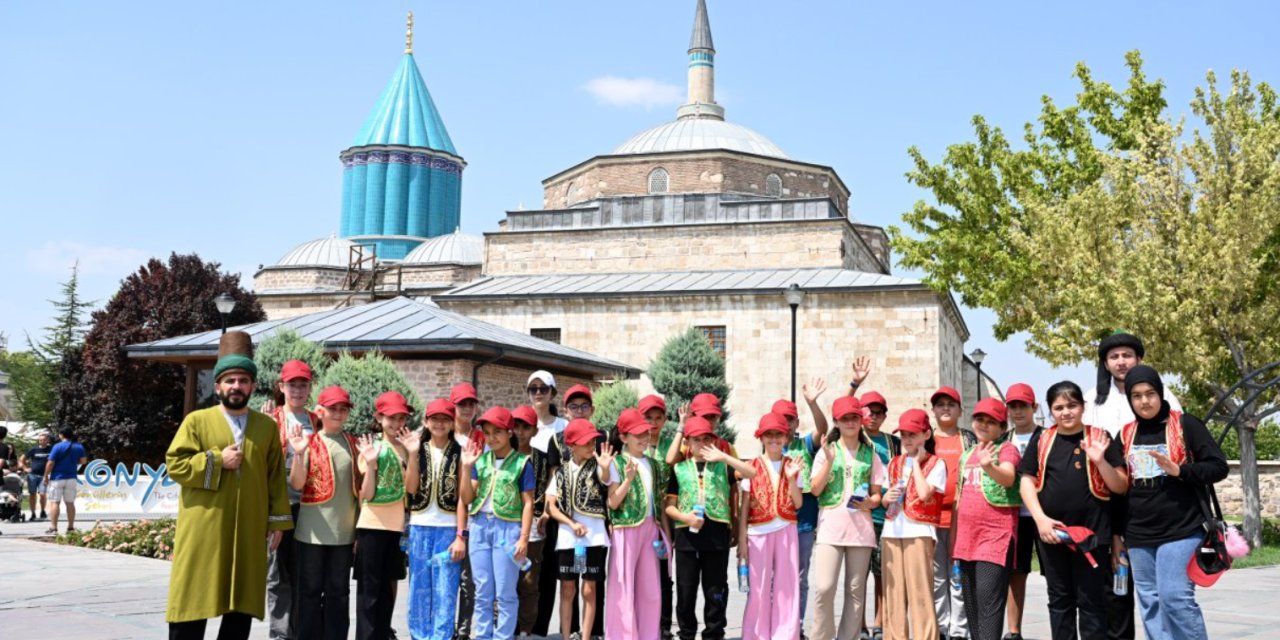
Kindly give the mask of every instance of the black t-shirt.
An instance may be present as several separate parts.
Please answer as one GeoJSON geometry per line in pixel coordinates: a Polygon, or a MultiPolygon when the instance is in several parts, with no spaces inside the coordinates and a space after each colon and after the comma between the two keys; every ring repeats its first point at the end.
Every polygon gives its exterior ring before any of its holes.
{"type": "MultiPolygon", "coordinates": [[[[687,527],[676,527],[673,540],[675,549],[683,551],[695,551],[724,550],[730,548],[731,531],[729,525],[704,517],[704,523],[697,533],[691,533],[687,527]]],[[[668,482],[666,493],[673,496],[679,496],[679,484],[677,476],[673,469],[668,482]]],[[[735,486],[733,469],[725,465],[727,476],[727,483],[730,488],[729,500],[737,495],[733,490],[735,486]]],[[[704,470],[706,463],[698,462],[697,467],[700,472],[704,470]]]]}
{"type": "MultiPolygon", "coordinates": [[[[1110,504],[1096,498],[1090,491],[1086,468],[1087,457],[1082,445],[1083,436],[1082,432],[1072,435],[1057,434],[1047,459],[1045,478],[1038,497],[1042,509],[1047,516],[1070,526],[1084,526],[1095,532],[1098,544],[1110,545],[1111,527],[1110,504]]],[[[1035,478],[1039,471],[1039,445],[1043,433],[1036,433],[1028,444],[1018,470],[1021,475],[1035,478]]],[[[1118,440],[1113,438],[1104,455],[1105,460],[1115,467],[1123,469],[1124,461],[1123,450],[1118,440]]]]}
{"type": "MultiPolygon", "coordinates": [[[[1200,501],[1204,493],[1200,487],[1222,480],[1227,476],[1228,466],[1225,457],[1203,423],[1193,416],[1183,415],[1181,421],[1184,441],[1190,462],[1182,463],[1179,477],[1162,476],[1146,479],[1135,479],[1129,491],[1128,508],[1123,530],[1127,545],[1147,547],[1187,538],[1203,532],[1204,519],[1200,501]]],[[[1134,447],[1166,444],[1166,426],[1162,425],[1139,426],[1134,436],[1134,447]]]]}
{"type": "Polygon", "coordinates": [[[52,447],[37,447],[30,448],[24,456],[30,466],[31,473],[39,476],[43,476],[52,447]]]}
{"type": "Polygon", "coordinates": [[[14,468],[16,464],[16,450],[11,444],[0,442],[0,468],[14,468]]]}

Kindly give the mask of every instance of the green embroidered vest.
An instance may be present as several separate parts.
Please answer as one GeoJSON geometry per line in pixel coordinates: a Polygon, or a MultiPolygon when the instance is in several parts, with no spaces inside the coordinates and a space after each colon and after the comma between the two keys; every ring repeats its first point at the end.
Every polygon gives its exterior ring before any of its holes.
{"type": "MultiPolygon", "coordinates": [[[[622,505],[617,509],[609,508],[610,520],[615,528],[639,526],[650,515],[657,519],[656,509],[658,508],[660,492],[665,485],[659,485],[656,471],[657,465],[651,456],[645,455],[644,458],[648,460],[654,476],[652,490],[646,500],[644,484],[641,474],[638,472],[630,487],[622,505]]],[[[628,454],[621,454],[614,462],[613,472],[618,482],[625,481],[625,466],[624,457],[628,454]]]]}
{"type": "MultiPolygon", "coordinates": [[[[725,462],[712,462],[706,463],[700,479],[696,461],[690,458],[677,463],[674,468],[679,488],[677,507],[681,512],[690,513],[698,500],[700,486],[705,504],[705,518],[730,525],[730,507],[729,502],[733,494],[730,487],[725,462]]],[[[684,523],[676,522],[675,527],[688,527],[684,523]]]]}
{"type": "Polygon", "coordinates": [[[673,467],[665,462],[665,457],[674,436],[660,437],[659,442],[646,451],[646,457],[650,458],[654,471],[656,492],[661,496],[670,479],[673,467]]]}
{"type": "Polygon", "coordinates": [[[394,449],[383,441],[377,442],[378,450],[378,457],[375,495],[366,503],[378,505],[388,504],[403,500],[405,495],[405,486],[401,461],[394,449]]]}
{"type": "Polygon", "coordinates": [[[493,451],[485,451],[475,466],[478,482],[477,493],[470,506],[469,513],[474,516],[479,513],[486,499],[491,497],[494,514],[500,519],[508,521],[520,521],[522,517],[523,505],[519,488],[520,477],[528,460],[528,456],[512,450],[499,468],[495,469],[493,451]]]}
{"type": "Polygon", "coordinates": [[[803,438],[799,437],[794,437],[787,444],[784,450],[784,455],[792,459],[801,464],[801,470],[798,482],[803,491],[809,486],[812,467],[813,457],[805,443],[803,438]]]}
{"type": "Polygon", "coordinates": [[[838,440],[832,449],[835,455],[827,484],[819,498],[820,508],[830,508],[844,505],[847,496],[858,487],[869,482],[873,463],[874,447],[866,442],[860,442],[855,458],[852,471],[845,468],[845,453],[847,449],[842,439],[838,440]],[[846,474],[851,474],[851,482],[846,482],[846,474]]]}
{"type": "MultiPolygon", "coordinates": [[[[981,486],[983,494],[987,502],[993,507],[1018,507],[1022,505],[1017,477],[1011,487],[1002,486],[983,470],[981,486]]],[[[964,479],[966,475],[967,464],[976,447],[971,447],[962,454],[959,463],[959,481],[956,493],[956,505],[960,503],[961,494],[965,485],[964,479]]],[[[1002,439],[1002,443],[997,444],[997,457],[1004,446],[1015,446],[1002,439]]]]}

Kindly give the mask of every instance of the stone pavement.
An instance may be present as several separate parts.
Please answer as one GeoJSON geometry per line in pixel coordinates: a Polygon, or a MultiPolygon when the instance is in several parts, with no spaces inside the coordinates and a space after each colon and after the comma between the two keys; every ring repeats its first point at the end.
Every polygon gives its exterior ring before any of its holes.
{"type": "MultiPolygon", "coordinates": [[[[4,637],[40,637],[46,640],[98,640],[157,639],[167,636],[164,614],[169,572],[169,562],[100,551],[54,545],[31,538],[44,534],[47,522],[0,525],[0,619],[4,625],[4,637]]],[[[1205,613],[1211,638],[1275,638],[1276,608],[1280,601],[1280,566],[1230,571],[1214,588],[1199,591],[1198,599],[1205,613]]],[[[1034,574],[1029,584],[1024,636],[1029,639],[1049,637],[1043,580],[1034,574]]],[[[733,590],[728,613],[728,638],[739,639],[745,596],[733,590]]],[[[404,598],[397,601],[393,623],[401,638],[407,639],[404,598]]],[[[252,638],[268,638],[266,625],[255,621],[252,638]]]]}

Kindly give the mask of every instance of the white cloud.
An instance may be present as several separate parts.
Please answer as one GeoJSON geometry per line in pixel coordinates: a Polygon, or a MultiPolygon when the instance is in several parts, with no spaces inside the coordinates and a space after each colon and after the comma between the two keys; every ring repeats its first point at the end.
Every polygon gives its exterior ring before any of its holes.
{"type": "Polygon", "coordinates": [[[583,88],[594,96],[598,102],[611,106],[624,107],[638,106],[648,109],[661,106],[678,105],[683,101],[682,89],[676,85],[666,84],[650,78],[624,78],[608,75],[595,78],[586,83],[583,88]]]}
{"type": "Polygon", "coordinates": [[[117,276],[130,272],[139,266],[151,256],[147,252],[132,248],[108,246],[93,246],[71,241],[49,241],[40,247],[26,251],[26,262],[29,269],[35,272],[64,274],[78,261],[80,273],[84,275],[103,274],[117,276]]]}

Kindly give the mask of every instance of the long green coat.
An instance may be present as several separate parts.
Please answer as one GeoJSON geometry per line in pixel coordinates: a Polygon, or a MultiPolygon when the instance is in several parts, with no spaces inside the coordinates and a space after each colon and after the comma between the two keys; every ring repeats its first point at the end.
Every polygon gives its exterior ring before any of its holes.
{"type": "Polygon", "coordinates": [[[166,454],[168,474],[181,488],[166,621],[177,622],[213,618],[233,610],[263,619],[267,569],[267,532],[293,528],[287,491],[284,458],[277,425],[271,417],[252,410],[246,426],[241,467],[236,471],[222,469],[222,449],[233,443],[233,434],[220,406],[191,412],[183,421],[166,454]]]}

